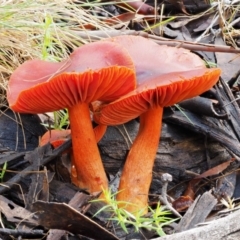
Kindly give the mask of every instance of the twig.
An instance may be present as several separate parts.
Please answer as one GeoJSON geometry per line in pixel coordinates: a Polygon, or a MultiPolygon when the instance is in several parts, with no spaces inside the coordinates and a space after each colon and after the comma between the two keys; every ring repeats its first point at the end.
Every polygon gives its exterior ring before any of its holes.
{"type": "Polygon", "coordinates": [[[80,38],[87,39],[92,41],[96,41],[102,39],[111,37],[115,37],[121,35],[131,35],[140,36],[151,39],[160,45],[165,45],[175,47],[181,45],[182,48],[185,48],[194,51],[220,52],[235,53],[240,53],[240,49],[236,49],[230,46],[217,45],[202,43],[195,43],[188,41],[174,40],[149,34],[145,32],[130,30],[108,30],[104,31],[100,30],[94,31],[76,31],[72,30],[71,33],[76,36],[79,36],[80,38]]]}
{"type": "Polygon", "coordinates": [[[16,237],[20,236],[25,238],[30,237],[43,237],[45,235],[43,231],[44,230],[21,230],[13,229],[1,228],[0,231],[1,234],[5,235],[10,236],[10,235],[16,237]]]}
{"type": "Polygon", "coordinates": [[[206,29],[194,42],[196,43],[200,41],[206,34],[206,33],[210,31],[214,25],[219,19],[219,15],[217,14],[214,18],[211,23],[206,29]]]}
{"type": "Polygon", "coordinates": [[[234,212],[223,218],[217,219],[212,221],[206,226],[195,228],[185,231],[171,235],[160,237],[162,238],[155,238],[151,240],[173,240],[186,239],[190,240],[199,239],[209,239],[213,240],[226,239],[231,239],[235,240],[239,239],[239,235],[235,233],[238,233],[240,229],[240,210],[234,212]]]}
{"type": "MultiPolygon", "coordinates": [[[[62,145],[55,149],[51,152],[50,144],[45,145],[42,147],[38,148],[34,150],[36,153],[36,157],[38,157],[39,165],[45,165],[52,160],[58,156],[63,152],[71,147],[72,142],[70,138],[69,140],[62,144],[62,145]],[[44,154],[49,154],[48,156],[44,156],[44,154]],[[43,154],[43,157],[40,155],[43,154]]],[[[9,186],[11,187],[12,185],[17,183],[20,182],[21,178],[27,175],[31,171],[34,169],[35,165],[33,164],[32,164],[17,174],[2,185],[0,187],[0,194],[4,193],[6,191],[10,189],[6,186],[9,186]]],[[[35,159],[36,161],[38,160],[36,159],[35,159]]]]}
{"type": "Polygon", "coordinates": [[[18,153],[14,153],[1,158],[0,159],[0,165],[6,163],[4,162],[9,162],[16,159],[24,156],[27,152],[16,152],[18,153]]]}

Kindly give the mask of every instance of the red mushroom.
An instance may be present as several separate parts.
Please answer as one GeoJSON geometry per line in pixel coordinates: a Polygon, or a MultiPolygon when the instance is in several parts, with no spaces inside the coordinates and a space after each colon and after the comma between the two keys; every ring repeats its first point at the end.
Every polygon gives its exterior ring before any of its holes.
{"type": "Polygon", "coordinates": [[[100,100],[104,102],[112,101],[127,93],[135,88],[136,83],[133,63],[127,51],[119,45],[108,42],[97,42],[82,46],[74,51],[70,56],[69,60],[59,63],[53,63],[37,60],[27,61],[14,71],[10,79],[7,94],[7,98],[10,106],[14,111],[24,113],[40,113],[59,110],[68,107],[71,130],[74,160],[73,164],[76,170],[79,187],[87,189],[91,193],[101,190],[108,187],[108,182],[101,160],[92,126],[88,104],[96,100],[100,100]]]}
{"type": "Polygon", "coordinates": [[[120,181],[119,192],[117,196],[118,201],[131,204],[127,206],[123,205],[128,211],[133,212],[140,210],[146,213],[147,209],[148,193],[152,177],[152,170],[160,136],[163,107],[172,105],[183,100],[200,94],[212,87],[218,80],[220,73],[220,69],[200,69],[190,71],[169,73],[153,79],[141,85],[135,90],[115,101],[100,108],[95,117],[99,123],[109,125],[115,125],[123,123],[140,116],[140,128],[137,136],[131,148],[124,166],[120,181]]]}
{"type": "Polygon", "coordinates": [[[149,40],[140,39],[140,37],[117,37],[111,41],[124,45],[129,52],[136,66],[138,88],[113,102],[105,105],[100,105],[98,109],[95,109],[95,119],[99,124],[112,125],[122,124],[140,115],[140,127],[139,132],[130,150],[124,167],[120,181],[119,192],[116,198],[121,202],[125,202],[119,205],[125,207],[128,211],[133,212],[141,210],[143,214],[147,212],[148,193],[152,177],[152,170],[160,136],[163,107],[172,105],[182,100],[196,96],[211,88],[219,79],[220,73],[220,69],[207,69],[200,58],[186,50],[157,45],[149,40]]]}

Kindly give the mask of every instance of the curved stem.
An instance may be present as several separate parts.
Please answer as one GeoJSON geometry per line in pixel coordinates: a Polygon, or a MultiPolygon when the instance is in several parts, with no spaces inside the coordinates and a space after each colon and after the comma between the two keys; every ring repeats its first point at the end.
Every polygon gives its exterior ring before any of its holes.
{"type": "Polygon", "coordinates": [[[79,103],[69,109],[69,116],[71,128],[72,141],[73,151],[73,165],[75,166],[75,170],[73,173],[75,172],[77,176],[72,176],[72,178],[77,179],[75,182],[81,188],[85,189],[91,193],[102,191],[102,188],[107,189],[108,187],[108,183],[107,179],[101,159],[92,125],[90,117],[90,113],[89,108],[87,103],[79,103]]]}
{"type": "Polygon", "coordinates": [[[140,116],[140,126],[138,134],[134,141],[127,158],[126,163],[125,163],[120,181],[119,192],[117,196],[117,201],[123,202],[118,205],[133,213],[140,210],[144,215],[147,211],[148,203],[148,194],[152,178],[152,171],[157,150],[159,142],[162,123],[162,118],[163,108],[157,107],[148,111],[140,116]]]}
{"type": "Polygon", "coordinates": [[[94,128],[94,130],[95,138],[97,143],[100,141],[106,132],[107,128],[107,125],[100,124],[98,125],[94,128]]]}

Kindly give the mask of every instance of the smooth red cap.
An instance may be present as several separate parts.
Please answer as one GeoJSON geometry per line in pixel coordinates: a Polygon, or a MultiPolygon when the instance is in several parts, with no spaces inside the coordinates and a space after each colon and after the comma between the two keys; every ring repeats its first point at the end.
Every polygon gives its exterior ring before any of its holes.
{"type": "Polygon", "coordinates": [[[10,78],[7,94],[7,98],[10,106],[14,111],[25,113],[40,113],[50,111],[55,111],[64,108],[71,107],[80,102],[90,102],[96,100],[107,102],[113,101],[135,88],[136,82],[133,62],[127,51],[119,45],[114,43],[101,41],[99,42],[91,43],[83,46],[75,50],[70,56],[69,60],[58,63],[53,63],[40,60],[31,60],[26,62],[16,69],[10,78]]]}
{"type": "Polygon", "coordinates": [[[152,40],[143,37],[137,36],[130,36],[128,35],[124,36],[120,36],[104,40],[119,44],[125,48],[129,53],[135,65],[137,78],[137,84],[141,84],[144,82],[159,76],[163,74],[174,72],[178,72],[192,70],[202,68],[206,68],[204,62],[200,57],[186,49],[174,47],[170,47],[165,45],[159,45],[152,40]]]}

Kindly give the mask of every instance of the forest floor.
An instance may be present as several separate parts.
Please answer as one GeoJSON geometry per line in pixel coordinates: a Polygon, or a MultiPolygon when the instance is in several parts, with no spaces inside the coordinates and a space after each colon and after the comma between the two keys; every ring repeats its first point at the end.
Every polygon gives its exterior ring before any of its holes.
{"type": "Polygon", "coordinates": [[[12,239],[123,239],[189,239],[240,239],[240,215],[239,211],[240,185],[239,163],[240,159],[240,103],[239,99],[240,51],[240,1],[202,1],[178,0],[138,2],[110,1],[63,1],[53,0],[45,2],[44,0],[34,1],[9,0],[0,4],[1,49],[0,54],[0,168],[0,208],[1,212],[0,225],[0,238],[5,240],[12,239]],[[218,83],[211,89],[202,95],[164,109],[162,130],[154,166],[151,187],[149,193],[149,213],[145,216],[136,216],[114,209],[118,205],[114,197],[125,160],[139,129],[139,119],[135,119],[123,125],[108,127],[105,134],[98,144],[105,170],[108,176],[112,192],[110,203],[107,207],[100,201],[96,201],[98,193],[90,195],[72,184],[69,173],[70,157],[65,151],[71,147],[71,138],[55,150],[50,143],[39,148],[39,138],[50,128],[69,128],[69,122],[64,111],[49,116],[14,113],[9,107],[6,95],[9,78],[16,68],[27,60],[38,59],[55,62],[59,62],[67,58],[73,50],[84,44],[119,35],[131,35],[145,37],[161,45],[188,49],[203,59],[208,67],[217,67],[221,69],[221,76],[218,83]]]}

